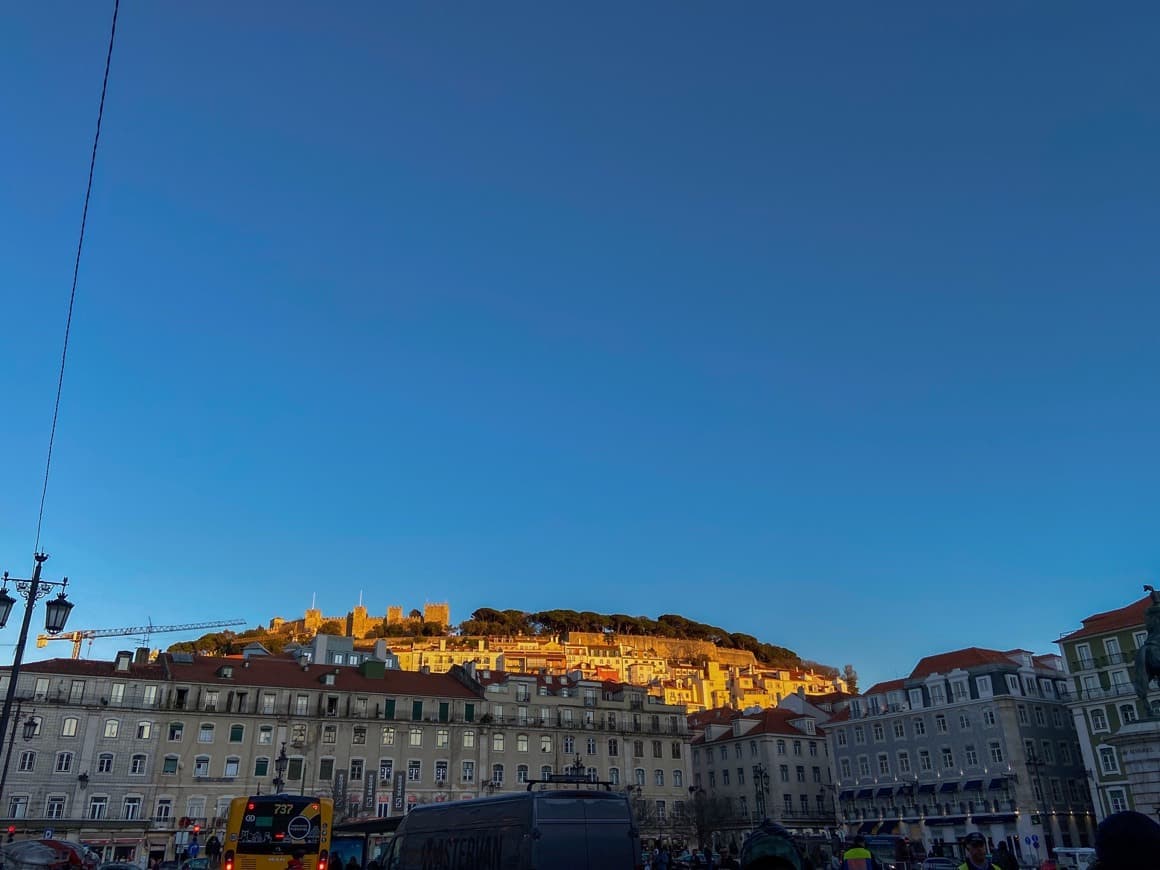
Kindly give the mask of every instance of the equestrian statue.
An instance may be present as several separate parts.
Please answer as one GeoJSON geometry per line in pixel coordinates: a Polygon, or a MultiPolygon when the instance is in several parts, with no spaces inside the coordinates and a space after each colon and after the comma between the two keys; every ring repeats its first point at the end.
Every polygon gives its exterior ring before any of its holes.
{"type": "Polygon", "coordinates": [[[1147,715],[1154,718],[1160,718],[1160,710],[1156,710],[1149,704],[1148,693],[1153,680],[1160,680],[1160,593],[1150,585],[1145,585],[1143,589],[1150,594],[1151,601],[1145,613],[1145,625],[1147,629],[1147,636],[1144,643],[1138,651],[1135,664],[1134,681],[1136,692],[1142,702],[1147,715]]]}

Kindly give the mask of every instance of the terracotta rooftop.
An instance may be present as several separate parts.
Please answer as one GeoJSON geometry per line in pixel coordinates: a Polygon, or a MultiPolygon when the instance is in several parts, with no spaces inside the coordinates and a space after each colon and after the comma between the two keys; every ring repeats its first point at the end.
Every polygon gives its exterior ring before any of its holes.
{"type": "Polygon", "coordinates": [[[1150,596],[1145,596],[1139,600],[1119,609],[1098,613],[1083,619],[1082,628],[1061,637],[1060,641],[1067,641],[1143,626],[1145,619],[1145,612],[1152,601],[1150,596]]]}
{"type": "MultiPolygon", "coordinates": [[[[756,713],[748,714],[735,711],[726,721],[711,724],[728,724],[737,719],[756,720],[757,724],[745,733],[746,737],[761,734],[787,734],[824,738],[824,730],[819,724],[815,729],[815,734],[808,734],[805,730],[792,724],[793,720],[811,718],[787,709],[777,708],[769,708],[756,713]]],[[[734,734],[730,731],[708,740],[703,732],[691,742],[695,744],[712,743],[733,738],[734,734]]]]}
{"type": "Polygon", "coordinates": [[[1016,664],[1009,655],[999,651],[974,647],[923,657],[910,674],[910,679],[918,679],[935,673],[946,674],[955,670],[996,664],[1011,665],[1016,664]]]}
{"type": "MultiPolygon", "coordinates": [[[[163,654],[156,663],[148,665],[131,665],[128,673],[139,678],[180,683],[184,682],[214,685],[309,689],[313,690],[364,691],[368,693],[428,697],[478,699],[483,697],[450,674],[427,674],[387,669],[381,678],[364,676],[355,666],[311,664],[305,671],[295,659],[277,656],[258,656],[248,659],[249,665],[239,659],[193,655],[187,661],[177,660],[170,654],[163,654]],[[320,678],[327,673],[336,676],[333,685],[325,685],[320,678]],[[232,668],[231,677],[221,675],[223,665],[232,668]]],[[[24,663],[22,672],[113,677],[118,673],[113,662],[64,659],[24,663]]]]}
{"type": "Polygon", "coordinates": [[[868,696],[873,695],[884,694],[890,691],[900,690],[904,688],[906,680],[904,677],[899,679],[891,680],[877,683],[866,690],[863,694],[868,696]]]}

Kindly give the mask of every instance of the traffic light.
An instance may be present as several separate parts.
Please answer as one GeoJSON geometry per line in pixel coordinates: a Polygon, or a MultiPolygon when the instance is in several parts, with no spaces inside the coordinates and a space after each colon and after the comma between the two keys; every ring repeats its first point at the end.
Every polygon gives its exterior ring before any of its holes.
{"type": "Polygon", "coordinates": [[[7,841],[9,844],[13,842],[16,829],[16,825],[9,825],[7,831],[7,841]]]}
{"type": "Polygon", "coordinates": [[[200,824],[195,824],[193,827],[193,832],[195,836],[199,834],[200,832],[200,824]]]}

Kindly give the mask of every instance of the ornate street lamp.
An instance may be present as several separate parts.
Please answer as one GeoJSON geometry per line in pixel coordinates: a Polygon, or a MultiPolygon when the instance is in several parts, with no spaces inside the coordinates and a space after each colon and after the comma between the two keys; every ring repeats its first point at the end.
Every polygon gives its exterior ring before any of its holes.
{"type": "Polygon", "coordinates": [[[763,764],[756,764],[753,769],[753,777],[755,789],[755,804],[759,825],[766,817],[766,798],[770,792],[770,775],[763,764]]]}
{"type": "Polygon", "coordinates": [[[274,765],[276,774],[273,780],[274,793],[279,794],[284,791],[285,784],[285,780],[284,776],[287,769],[289,759],[286,754],[286,744],[282,741],[280,752],[275,760],[274,765]]]}
{"type": "MultiPolygon", "coordinates": [[[[48,557],[46,553],[38,553],[34,555],[35,564],[31,579],[11,578],[7,572],[3,572],[0,590],[0,628],[5,627],[17,600],[8,590],[9,581],[14,583],[17,593],[26,602],[19,637],[17,642],[0,720],[0,740],[7,734],[12,718],[13,708],[25,647],[27,643],[32,613],[37,601],[59,589],[58,595],[46,604],[45,630],[50,634],[59,634],[64,628],[74,604],[66,598],[67,576],[58,582],[41,580],[42,566],[48,557]]],[[[2,787],[0,787],[0,800],[2,800],[2,787]]]]}

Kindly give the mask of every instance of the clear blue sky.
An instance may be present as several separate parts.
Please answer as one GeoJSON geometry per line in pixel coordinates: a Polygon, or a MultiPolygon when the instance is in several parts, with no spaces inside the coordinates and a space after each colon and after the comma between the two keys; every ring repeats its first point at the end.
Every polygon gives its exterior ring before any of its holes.
{"type": "MultiPolygon", "coordinates": [[[[456,620],[481,606],[685,614],[860,670],[864,683],[906,673],[920,655],[972,644],[1045,650],[1086,614],[1132,601],[1158,572],[1160,273],[1160,71],[1156,4],[732,4],[729,8],[666,4],[158,4],[127,0],[122,6],[46,521],[49,575],[73,577],[76,628],[301,613],[315,592],[327,612],[345,612],[363,589],[371,611],[449,599],[456,620]]],[[[9,7],[0,34],[0,565],[28,573],[59,347],[112,3],[43,2],[9,7]]]]}

